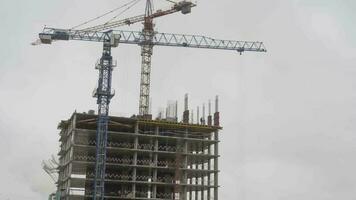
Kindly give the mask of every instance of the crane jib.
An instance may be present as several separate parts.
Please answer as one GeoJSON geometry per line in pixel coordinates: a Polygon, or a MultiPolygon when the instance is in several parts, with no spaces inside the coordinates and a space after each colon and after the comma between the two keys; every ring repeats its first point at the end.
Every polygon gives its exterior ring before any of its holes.
{"type": "MultiPolygon", "coordinates": [[[[163,33],[155,32],[152,41],[145,40],[145,36],[141,32],[135,31],[131,31],[115,30],[110,33],[110,38],[116,38],[116,43],[129,44],[135,44],[139,45],[150,44],[158,46],[170,46],[181,47],[194,48],[211,49],[230,50],[234,50],[240,53],[245,51],[266,52],[266,48],[262,42],[254,41],[245,41],[223,40],[216,39],[204,36],[196,35],[173,34],[167,33],[163,33]]],[[[104,42],[105,35],[109,33],[107,32],[84,31],[80,30],[70,30],[50,28],[46,28],[43,32],[39,34],[39,38],[43,44],[51,44],[55,40],[78,40],[83,41],[104,42]]]]}

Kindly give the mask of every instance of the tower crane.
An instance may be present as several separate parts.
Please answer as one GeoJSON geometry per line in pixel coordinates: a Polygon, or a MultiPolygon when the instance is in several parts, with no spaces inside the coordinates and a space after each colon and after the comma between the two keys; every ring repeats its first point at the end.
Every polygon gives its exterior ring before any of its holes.
{"type": "Polygon", "coordinates": [[[98,110],[98,114],[96,140],[96,151],[95,174],[93,190],[93,200],[103,200],[105,195],[105,178],[107,137],[109,116],[109,105],[114,94],[111,83],[113,69],[116,65],[112,57],[112,48],[118,47],[119,44],[132,44],[141,46],[142,65],[141,72],[140,99],[139,113],[140,117],[144,117],[148,115],[149,102],[150,80],[151,58],[153,46],[163,46],[193,48],[225,50],[236,51],[240,53],[247,51],[256,52],[266,52],[263,42],[226,40],[216,39],[207,36],[164,33],[155,32],[153,29],[153,19],[159,17],[178,12],[185,14],[190,13],[191,9],[195,4],[185,0],[175,4],[169,10],[153,12],[152,0],[147,0],[145,15],[142,15],[83,29],[65,29],[45,27],[39,35],[39,41],[44,44],[50,44],[54,41],[65,41],[74,40],[103,43],[103,50],[102,55],[95,68],[99,70],[98,86],[93,95],[97,98],[98,110]],[[114,30],[114,28],[135,23],[143,21],[144,25],[143,31],[134,31],[114,30]]]}
{"type": "Polygon", "coordinates": [[[189,1],[181,1],[176,3],[172,1],[169,1],[175,4],[170,8],[166,10],[158,10],[155,12],[153,12],[153,5],[152,0],[146,0],[145,14],[133,17],[127,18],[122,20],[111,22],[83,29],[83,31],[101,31],[108,30],[122,26],[134,24],[138,22],[143,22],[142,36],[144,36],[144,39],[140,45],[141,47],[141,55],[142,59],[141,68],[140,91],[139,106],[139,116],[143,118],[151,118],[149,111],[150,82],[151,66],[151,58],[153,50],[153,45],[150,45],[154,35],[154,26],[153,19],[167,15],[175,13],[180,11],[183,14],[189,14],[192,8],[197,5],[189,1]]]}

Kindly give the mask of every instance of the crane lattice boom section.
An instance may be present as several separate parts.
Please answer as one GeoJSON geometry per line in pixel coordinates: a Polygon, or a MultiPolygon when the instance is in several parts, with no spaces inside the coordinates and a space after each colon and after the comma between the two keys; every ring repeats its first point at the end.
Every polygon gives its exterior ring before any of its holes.
{"type": "MultiPolygon", "coordinates": [[[[209,37],[198,35],[170,34],[172,33],[161,33],[155,32],[150,45],[165,46],[183,47],[196,48],[215,49],[226,50],[233,50],[241,52],[247,51],[262,52],[267,52],[263,42],[253,41],[246,41],[224,40],[216,39],[209,37]]],[[[56,40],[77,40],[99,42],[104,42],[105,38],[105,32],[90,31],[74,30],[70,30],[50,28],[45,28],[43,32],[44,33],[40,33],[40,38],[43,43],[50,43],[56,40]]],[[[132,31],[116,30],[111,32],[112,34],[121,36],[120,37],[119,43],[128,44],[133,44],[142,45],[146,42],[145,37],[142,32],[136,31],[132,31]]]]}
{"type": "Polygon", "coordinates": [[[138,22],[143,21],[144,17],[144,15],[140,15],[138,16],[127,18],[123,20],[107,23],[101,25],[90,27],[82,30],[85,31],[100,31],[110,29],[117,27],[126,25],[130,25],[138,22]]]}
{"type": "Polygon", "coordinates": [[[190,13],[191,8],[197,6],[191,2],[184,1],[174,5],[172,8],[165,10],[158,10],[154,13],[149,13],[149,16],[141,15],[133,17],[131,17],[121,20],[111,22],[107,22],[107,23],[83,29],[83,31],[100,31],[107,30],[115,28],[122,26],[134,24],[145,20],[145,17],[148,17],[152,19],[156,18],[175,13],[180,11],[184,14],[186,14],[190,13]]]}

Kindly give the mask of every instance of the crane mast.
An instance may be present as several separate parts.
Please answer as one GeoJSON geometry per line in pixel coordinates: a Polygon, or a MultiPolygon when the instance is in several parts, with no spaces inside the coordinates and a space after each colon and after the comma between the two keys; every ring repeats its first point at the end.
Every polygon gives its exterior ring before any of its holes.
{"type": "Polygon", "coordinates": [[[142,59],[141,66],[140,92],[139,103],[139,117],[150,119],[152,118],[151,113],[149,113],[150,107],[149,109],[150,103],[150,89],[151,63],[151,59],[153,51],[153,47],[152,42],[154,35],[154,26],[153,19],[159,17],[166,15],[171,14],[175,12],[180,11],[184,14],[190,13],[191,9],[196,4],[186,1],[182,1],[174,5],[172,9],[164,11],[159,11],[153,14],[153,5],[152,0],[146,0],[146,5],[144,21],[144,27],[142,33],[144,40],[141,46],[141,55],[142,59]]]}
{"type": "Polygon", "coordinates": [[[109,22],[104,24],[86,28],[82,30],[87,32],[94,31],[101,31],[110,29],[125,25],[130,25],[142,21],[144,26],[142,30],[142,35],[144,39],[141,44],[141,71],[140,86],[139,109],[139,116],[143,118],[152,118],[149,112],[150,100],[150,90],[151,60],[153,49],[152,41],[154,36],[154,26],[153,19],[156,18],[175,13],[180,11],[184,14],[190,13],[192,7],[197,6],[191,2],[183,0],[183,1],[174,4],[170,9],[164,10],[159,10],[153,14],[153,4],[152,0],[146,0],[145,14],[134,17],[126,18],[126,19],[113,22],[109,22]]]}
{"type": "Polygon", "coordinates": [[[93,200],[103,200],[105,195],[105,170],[107,139],[108,126],[109,118],[109,107],[110,101],[114,94],[111,89],[112,77],[112,72],[114,67],[113,60],[111,54],[111,48],[116,47],[118,43],[115,42],[115,37],[111,31],[105,33],[104,38],[103,47],[103,51],[102,56],[95,68],[99,70],[98,87],[95,92],[93,96],[97,98],[98,110],[97,132],[96,137],[96,155],[95,170],[94,187],[93,200]]]}
{"type": "Polygon", "coordinates": [[[146,5],[144,23],[144,27],[142,31],[143,38],[144,38],[143,42],[141,46],[141,55],[142,59],[141,66],[140,92],[139,103],[139,116],[145,118],[151,118],[149,114],[149,107],[150,85],[151,63],[151,59],[153,48],[152,42],[154,35],[154,29],[153,18],[151,17],[153,10],[152,0],[147,0],[146,5]]]}

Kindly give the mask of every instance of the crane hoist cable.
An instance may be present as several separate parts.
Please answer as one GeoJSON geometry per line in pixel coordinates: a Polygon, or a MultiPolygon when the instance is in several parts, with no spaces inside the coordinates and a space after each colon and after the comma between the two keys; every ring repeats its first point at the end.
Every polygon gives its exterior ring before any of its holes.
{"type": "Polygon", "coordinates": [[[177,2],[170,0],[165,0],[165,1],[175,4],[177,4],[177,2]]]}
{"type": "Polygon", "coordinates": [[[101,15],[84,22],[71,28],[71,29],[75,29],[82,26],[90,23],[101,18],[106,16],[119,10],[125,7],[129,6],[134,3],[136,3],[136,1],[141,1],[139,0],[132,0],[128,2],[123,5],[120,6],[101,15]]]}
{"type": "Polygon", "coordinates": [[[118,17],[122,15],[124,13],[130,9],[134,6],[138,4],[136,3],[138,3],[142,0],[135,0],[135,2],[131,5],[129,6],[118,14],[116,15],[111,19],[104,24],[107,24],[114,20],[118,17]]]}

